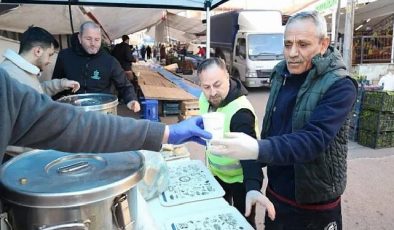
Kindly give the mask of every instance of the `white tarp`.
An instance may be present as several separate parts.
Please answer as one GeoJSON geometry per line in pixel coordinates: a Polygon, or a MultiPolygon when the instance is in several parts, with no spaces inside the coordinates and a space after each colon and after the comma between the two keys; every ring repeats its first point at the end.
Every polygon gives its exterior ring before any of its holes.
{"type": "MultiPolygon", "coordinates": [[[[37,26],[44,28],[53,34],[71,34],[71,28],[69,15],[69,11],[67,6],[52,5],[22,5],[15,8],[4,14],[0,15],[0,30],[5,30],[15,32],[24,32],[28,27],[32,25],[37,26]]],[[[79,25],[83,22],[90,19],[85,15],[83,14],[79,7],[75,6],[71,8],[72,12],[74,30],[79,31],[79,25]]]]}
{"type": "Polygon", "coordinates": [[[162,22],[152,27],[147,31],[147,35],[148,35],[155,39],[155,41],[160,43],[164,43],[168,42],[168,37],[179,41],[182,42],[186,42],[191,41],[197,39],[195,35],[178,30],[175,29],[170,27],[167,28],[165,22],[162,22]]]}
{"type": "Polygon", "coordinates": [[[201,33],[205,31],[206,27],[202,22],[203,21],[193,18],[188,18],[181,16],[168,12],[166,18],[167,21],[166,24],[168,27],[181,31],[191,34],[197,34],[201,33]]]}
{"type": "Polygon", "coordinates": [[[0,64],[4,59],[3,54],[6,49],[11,49],[18,53],[19,50],[19,42],[14,40],[9,39],[2,36],[0,36],[0,64]]]}
{"type": "Polygon", "coordinates": [[[163,16],[163,9],[146,9],[130,8],[108,7],[85,7],[97,20],[101,25],[106,32],[109,38],[113,40],[120,37],[124,34],[131,34],[135,32],[140,31],[153,25],[160,21],[163,16]]]}
{"type": "MultiPolygon", "coordinates": [[[[124,8],[114,7],[92,7],[72,6],[73,23],[75,32],[79,31],[80,24],[88,20],[93,20],[99,22],[103,29],[105,34],[109,39],[113,40],[120,37],[124,34],[130,34],[153,26],[162,22],[166,17],[166,25],[179,31],[190,33],[200,33],[204,31],[205,27],[200,20],[187,18],[170,13],[165,14],[166,10],[158,9],[124,8]]],[[[18,7],[6,13],[0,15],[0,29],[15,32],[22,32],[26,30],[28,26],[34,25],[44,28],[53,34],[71,34],[71,29],[68,6],[56,5],[34,5],[26,4],[18,7]]],[[[189,34],[184,37],[187,38],[189,34]]]]}
{"type": "Polygon", "coordinates": [[[192,18],[188,18],[184,17],[171,13],[167,12],[166,16],[158,23],[152,27],[148,30],[147,34],[152,37],[158,42],[168,42],[168,38],[174,39],[183,42],[188,42],[194,40],[198,38],[195,34],[200,34],[205,32],[206,26],[199,20],[192,18]]]}

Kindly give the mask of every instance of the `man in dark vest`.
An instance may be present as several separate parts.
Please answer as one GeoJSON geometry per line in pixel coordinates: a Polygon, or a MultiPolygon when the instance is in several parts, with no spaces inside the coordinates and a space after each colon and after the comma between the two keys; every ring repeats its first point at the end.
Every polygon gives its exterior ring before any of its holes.
{"type": "MultiPolygon", "coordinates": [[[[267,165],[267,172],[269,180],[266,195],[273,202],[276,212],[275,221],[265,218],[265,229],[342,229],[341,203],[340,199],[346,185],[346,164],[349,121],[348,116],[355,101],[357,91],[356,84],[348,75],[346,68],[338,51],[329,45],[326,22],[324,18],[316,12],[301,12],[290,18],[286,26],[284,38],[284,52],[285,60],[278,64],[275,68],[271,78],[272,86],[266,109],[260,141],[241,133],[229,133],[228,139],[212,140],[212,150],[216,153],[239,159],[255,159],[267,165]]],[[[247,209],[266,198],[262,194],[250,191],[247,195],[247,209]]]]}

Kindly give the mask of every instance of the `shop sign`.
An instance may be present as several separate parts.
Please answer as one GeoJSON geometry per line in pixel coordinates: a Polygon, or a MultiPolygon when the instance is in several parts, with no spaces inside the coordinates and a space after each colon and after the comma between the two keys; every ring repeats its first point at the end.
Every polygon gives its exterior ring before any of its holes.
{"type": "Polygon", "coordinates": [[[321,12],[332,9],[332,8],[337,6],[338,0],[324,0],[324,1],[320,3],[320,4],[316,6],[316,10],[320,12],[321,12]]]}

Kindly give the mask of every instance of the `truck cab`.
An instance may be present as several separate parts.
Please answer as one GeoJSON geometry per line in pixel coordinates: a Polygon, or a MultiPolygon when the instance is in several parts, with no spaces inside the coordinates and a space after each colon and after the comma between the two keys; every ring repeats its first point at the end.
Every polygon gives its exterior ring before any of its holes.
{"type": "Polygon", "coordinates": [[[227,66],[229,71],[232,76],[241,80],[245,86],[250,87],[270,86],[270,77],[275,65],[284,58],[283,52],[284,27],[282,24],[282,15],[280,11],[252,10],[243,10],[241,11],[234,11],[216,15],[211,18],[211,45],[214,51],[214,56],[220,57],[225,60],[227,66]]]}
{"type": "Polygon", "coordinates": [[[238,78],[248,87],[258,87],[268,85],[270,84],[270,77],[274,67],[279,61],[283,59],[283,33],[274,33],[270,34],[252,33],[242,32],[237,34],[233,51],[233,58],[231,72],[234,77],[238,78]]]}

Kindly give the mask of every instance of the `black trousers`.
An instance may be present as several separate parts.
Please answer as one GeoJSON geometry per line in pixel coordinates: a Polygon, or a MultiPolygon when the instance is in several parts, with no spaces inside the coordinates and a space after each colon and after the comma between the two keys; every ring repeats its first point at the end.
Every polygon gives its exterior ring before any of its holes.
{"type": "MultiPolygon", "coordinates": [[[[246,191],[245,187],[243,183],[235,183],[231,184],[223,182],[220,178],[216,177],[215,178],[219,183],[222,187],[224,189],[225,193],[224,199],[231,205],[235,207],[243,216],[245,212],[245,207],[246,191]]],[[[255,221],[255,207],[253,207],[251,213],[249,217],[245,217],[249,223],[250,224],[255,228],[256,228],[255,221]]]]}
{"type": "Polygon", "coordinates": [[[341,206],[340,202],[335,208],[324,210],[311,210],[301,209],[287,204],[277,200],[277,199],[268,193],[267,192],[267,197],[273,202],[276,212],[276,217],[274,221],[271,221],[266,215],[265,222],[265,230],[342,230],[342,223],[341,206]]]}

